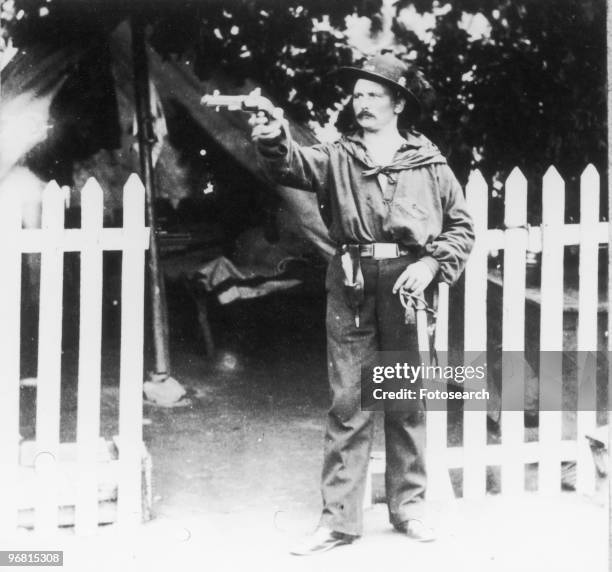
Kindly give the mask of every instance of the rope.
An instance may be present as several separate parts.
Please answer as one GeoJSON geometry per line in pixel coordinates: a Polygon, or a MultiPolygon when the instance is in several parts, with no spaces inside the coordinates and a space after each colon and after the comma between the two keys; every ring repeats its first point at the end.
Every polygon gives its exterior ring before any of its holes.
{"type": "Polygon", "coordinates": [[[405,315],[406,323],[409,323],[409,314],[412,310],[417,311],[424,311],[432,316],[431,324],[429,324],[427,329],[429,340],[429,351],[431,363],[433,365],[438,363],[438,359],[437,352],[435,348],[435,336],[437,313],[427,302],[424,297],[415,294],[403,288],[399,288],[398,295],[401,303],[405,311],[405,315]]]}
{"type": "Polygon", "coordinates": [[[434,321],[437,316],[436,312],[427,302],[422,296],[419,296],[401,287],[398,293],[400,301],[406,312],[412,307],[415,311],[420,310],[424,310],[432,315],[434,321]],[[420,303],[420,306],[416,305],[420,303]]]}

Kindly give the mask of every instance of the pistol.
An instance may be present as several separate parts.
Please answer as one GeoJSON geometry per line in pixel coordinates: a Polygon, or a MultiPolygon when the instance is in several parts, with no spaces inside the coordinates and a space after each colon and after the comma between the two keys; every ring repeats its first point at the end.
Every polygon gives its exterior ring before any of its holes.
{"type": "Polygon", "coordinates": [[[221,95],[217,89],[211,94],[204,95],[201,100],[201,104],[210,107],[214,107],[217,111],[222,108],[228,109],[230,111],[241,111],[254,114],[260,112],[264,112],[269,119],[271,116],[271,107],[269,101],[259,95],[260,91],[258,88],[253,94],[237,96],[233,95],[221,95]]]}

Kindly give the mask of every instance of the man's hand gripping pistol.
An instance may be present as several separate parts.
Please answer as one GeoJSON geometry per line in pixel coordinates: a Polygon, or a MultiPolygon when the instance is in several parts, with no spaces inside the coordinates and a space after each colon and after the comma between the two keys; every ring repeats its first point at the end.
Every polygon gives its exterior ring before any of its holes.
{"type": "Polygon", "coordinates": [[[252,137],[253,141],[277,139],[281,134],[285,122],[283,110],[274,106],[270,100],[262,96],[259,87],[245,96],[221,95],[218,91],[203,96],[200,104],[210,107],[214,107],[217,111],[223,108],[232,111],[243,111],[251,114],[249,122],[252,128],[252,137]]]}

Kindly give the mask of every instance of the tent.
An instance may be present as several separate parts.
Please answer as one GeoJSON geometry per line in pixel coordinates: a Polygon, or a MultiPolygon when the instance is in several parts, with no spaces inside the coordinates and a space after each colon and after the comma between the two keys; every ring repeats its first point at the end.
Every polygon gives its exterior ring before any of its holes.
{"type": "MultiPolygon", "coordinates": [[[[240,87],[236,89],[236,81],[224,75],[222,71],[215,71],[207,81],[201,81],[195,75],[189,63],[171,60],[164,60],[152,49],[148,49],[151,79],[164,104],[175,99],[188,110],[195,121],[224,149],[251,174],[259,180],[263,180],[264,176],[258,168],[254,149],[250,139],[250,129],[246,114],[224,111],[216,111],[201,105],[200,101],[203,95],[218,90],[222,93],[238,95],[247,94],[256,87],[250,80],[246,79],[240,87]]],[[[287,187],[279,186],[275,189],[282,196],[284,207],[295,217],[296,223],[304,234],[319,250],[326,258],[333,254],[333,247],[320,215],[316,197],[312,194],[287,187]]],[[[112,37],[112,49],[115,72],[121,85],[131,85],[125,79],[131,76],[130,41],[129,27],[124,23],[118,27],[112,37]]],[[[318,139],[306,128],[289,120],[293,136],[298,143],[308,145],[316,143],[318,139]]]]}
{"type": "MultiPolygon", "coordinates": [[[[112,32],[108,45],[92,44],[88,49],[71,45],[58,48],[42,45],[20,50],[2,71],[2,108],[11,112],[15,118],[15,104],[19,104],[26,116],[36,110],[38,121],[48,129],[51,101],[77,63],[85,57],[109,49],[122,139],[120,148],[112,150],[105,149],[78,162],[74,171],[75,188],[77,192],[88,176],[96,176],[105,191],[105,204],[109,210],[120,208],[122,185],[129,172],[137,171],[137,155],[133,151],[134,138],[124,137],[132,132],[133,110],[131,37],[129,25],[124,21],[112,32]]],[[[163,59],[150,47],[148,51],[153,94],[158,94],[162,105],[155,119],[163,121],[163,107],[176,101],[187,110],[193,119],[212,139],[261,184],[265,179],[257,165],[246,114],[223,111],[219,112],[203,107],[200,102],[202,96],[215,90],[231,94],[247,94],[256,86],[246,78],[238,88],[235,78],[226,77],[221,70],[212,70],[210,80],[199,81],[188,62],[163,59]]],[[[293,217],[295,224],[327,259],[333,251],[333,247],[320,215],[316,197],[312,194],[287,187],[277,186],[276,191],[282,198],[283,210],[293,217]]],[[[7,141],[0,154],[2,160],[0,180],[31,151],[45,144],[45,132],[43,128],[17,148],[14,141],[7,141]]],[[[168,147],[160,146],[158,153],[160,161],[177,180],[166,186],[169,190],[171,200],[185,196],[179,179],[184,175],[168,147]]],[[[303,144],[317,143],[315,136],[306,128],[288,119],[296,142],[303,144]]],[[[73,204],[79,204],[78,192],[73,195],[73,204]]]]}

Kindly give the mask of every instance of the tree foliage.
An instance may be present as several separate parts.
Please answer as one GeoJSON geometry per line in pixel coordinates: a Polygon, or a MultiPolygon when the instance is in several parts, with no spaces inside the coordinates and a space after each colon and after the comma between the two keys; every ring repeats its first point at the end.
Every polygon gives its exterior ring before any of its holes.
{"type": "MultiPolygon", "coordinates": [[[[448,4],[437,0],[397,0],[394,28],[398,53],[417,62],[437,92],[436,102],[419,127],[442,147],[463,182],[471,167],[478,166],[489,179],[503,177],[516,165],[530,177],[538,177],[553,163],[565,177],[574,178],[591,161],[604,173],[606,164],[605,0],[454,0],[448,4]],[[413,6],[418,12],[436,15],[429,39],[423,40],[403,24],[402,11],[413,6]],[[474,38],[464,24],[474,14],[487,20],[488,33],[474,38]]],[[[164,56],[190,60],[201,79],[220,69],[238,82],[246,75],[267,88],[295,119],[325,122],[344,94],[330,75],[340,66],[354,63],[354,53],[346,38],[346,16],[352,14],[370,17],[374,33],[380,28],[381,0],[207,0],[178,0],[171,2],[134,1],[77,2],[69,0],[8,0],[11,10],[3,10],[5,29],[17,45],[43,39],[48,42],[90,42],[93,34],[104,34],[120,20],[138,11],[147,18],[152,46],[164,56]]]]}
{"type": "Polygon", "coordinates": [[[4,26],[16,45],[42,40],[50,44],[65,42],[90,42],[93,36],[106,33],[120,20],[135,14],[144,17],[148,25],[150,42],[161,55],[191,60],[196,75],[203,79],[220,70],[240,82],[245,76],[261,83],[280,101],[286,102],[286,108],[299,121],[315,120],[325,124],[329,119],[327,110],[339,102],[343,94],[340,87],[328,78],[338,67],[353,63],[353,52],[344,33],[347,15],[367,16],[371,18],[373,31],[380,25],[379,16],[382,0],[306,0],[235,0],[231,2],[216,0],[179,0],[159,2],[109,0],[83,3],[70,0],[9,0],[10,16],[4,26]]]}
{"type": "Polygon", "coordinates": [[[247,76],[267,87],[298,121],[315,120],[325,124],[328,120],[327,110],[339,102],[343,94],[339,86],[328,78],[338,67],[353,63],[353,52],[344,33],[346,16],[350,14],[370,16],[375,27],[382,0],[338,0],[331,2],[322,0],[302,1],[237,0],[232,2],[210,4],[199,2],[189,3],[169,14],[167,8],[160,9],[158,14],[150,16],[153,31],[151,41],[157,51],[164,55],[180,54],[193,59],[195,73],[202,78],[219,69],[238,80],[247,76]]]}
{"type": "MultiPolygon", "coordinates": [[[[435,88],[438,96],[434,113],[429,116],[428,127],[451,153],[451,160],[464,179],[470,166],[479,166],[488,178],[506,174],[517,165],[529,176],[539,176],[553,163],[565,177],[576,177],[590,161],[604,173],[606,162],[606,73],[605,2],[600,0],[454,0],[443,10],[438,10],[430,41],[424,42],[397,20],[394,29],[400,44],[416,51],[416,59],[435,88]],[[473,14],[481,14],[488,22],[491,31],[480,38],[471,38],[464,25],[473,14]]],[[[397,14],[410,5],[423,12],[430,12],[437,6],[434,0],[400,1],[396,3],[397,14]]]]}

